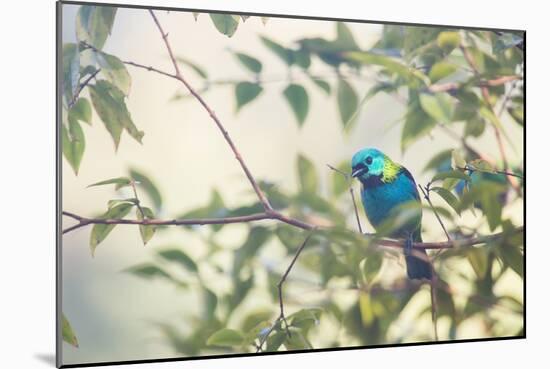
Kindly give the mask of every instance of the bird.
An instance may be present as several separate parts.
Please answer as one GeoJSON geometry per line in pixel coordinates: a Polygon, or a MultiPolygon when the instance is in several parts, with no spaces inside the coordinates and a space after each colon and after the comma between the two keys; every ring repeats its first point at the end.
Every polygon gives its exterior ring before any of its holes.
{"type": "Polygon", "coordinates": [[[426,251],[422,249],[416,249],[412,252],[413,242],[422,242],[421,230],[422,212],[420,205],[407,208],[407,204],[419,205],[421,202],[416,183],[410,172],[403,166],[393,161],[381,151],[375,148],[364,148],[354,154],[351,163],[352,171],[351,176],[359,180],[362,186],[361,191],[361,198],[363,207],[368,220],[377,232],[382,230],[393,220],[399,220],[388,236],[405,240],[404,250],[408,279],[432,279],[432,269],[426,251]],[[409,216],[403,217],[404,212],[409,216]],[[409,213],[407,209],[413,209],[409,213]]]}

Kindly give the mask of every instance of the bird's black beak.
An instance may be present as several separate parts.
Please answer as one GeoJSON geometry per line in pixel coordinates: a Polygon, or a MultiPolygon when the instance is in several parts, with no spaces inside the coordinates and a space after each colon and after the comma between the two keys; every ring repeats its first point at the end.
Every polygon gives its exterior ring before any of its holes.
{"type": "Polygon", "coordinates": [[[358,177],[367,172],[368,172],[368,167],[361,167],[354,170],[353,169],[351,176],[355,178],[356,177],[358,177]]]}

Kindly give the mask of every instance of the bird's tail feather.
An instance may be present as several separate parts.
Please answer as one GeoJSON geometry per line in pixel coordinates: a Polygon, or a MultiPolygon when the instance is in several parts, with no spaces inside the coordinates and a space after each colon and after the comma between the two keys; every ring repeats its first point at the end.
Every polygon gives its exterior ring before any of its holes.
{"type": "MultiPolygon", "coordinates": [[[[413,254],[405,256],[407,268],[407,272],[409,279],[432,279],[432,268],[430,263],[426,260],[424,260],[417,256],[413,254]]],[[[427,254],[425,250],[421,249],[415,249],[415,253],[420,251],[427,259],[427,254]]]]}

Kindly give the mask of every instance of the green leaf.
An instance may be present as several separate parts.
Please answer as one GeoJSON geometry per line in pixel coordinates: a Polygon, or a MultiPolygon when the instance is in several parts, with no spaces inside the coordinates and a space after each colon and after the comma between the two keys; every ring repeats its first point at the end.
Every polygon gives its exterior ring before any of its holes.
{"type": "Polygon", "coordinates": [[[297,161],[297,167],[298,175],[300,183],[301,191],[307,193],[317,193],[319,180],[314,164],[307,158],[303,155],[299,153],[297,161]]]}
{"type": "Polygon", "coordinates": [[[113,178],[94,183],[90,185],[86,186],[89,188],[89,187],[93,187],[105,185],[115,184],[117,189],[130,185],[131,181],[129,178],[123,177],[116,177],[118,178],[113,178]]]}
{"type": "Polygon", "coordinates": [[[209,346],[215,346],[228,347],[239,346],[244,343],[244,337],[241,332],[231,329],[225,328],[216,332],[209,337],[206,343],[209,346]]]}
{"type": "Polygon", "coordinates": [[[64,314],[62,312],[62,333],[63,341],[64,341],[73,346],[78,348],[79,347],[77,338],[68,320],[64,314]]]}
{"type": "Polygon", "coordinates": [[[97,52],[95,55],[102,72],[113,85],[115,86],[126,96],[129,94],[131,85],[131,78],[124,64],[118,57],[102,52],[97,52]]]}
{"type": "Polygon", "coordinates": [[[176,59],[178,62],[185,65],[191,69],[201,77],[204,79],[208,79],[208,75],[206,71],[195,63],[192,62],[188,59],[187,59],[180,56],[176,57],[176,59]]]}
{"type": "MultiPolygon", "coordinates": [[[[95,224],[92,228],[90,240],[90,245],[91,251],[93,256],[98,245],[100,243],[108,236],[111,231],[115,228],[116,224],[95,224]]],[[[122,203],[110,209],[99,218],[104,219],[121,219],[125,217],[129,212],[134,205],[129,203],[122,203]]]]}
{"type": "Polygon", "coordinates": [[[276,42],[262,35],[260,38],[263,44],[268,48],[275,54],[286,64],[290,67],[294,62],[294,58],[292,50],[286,48],[282,46],[276,42]]]}
{"type": "Polygon", "coordinates": [[[349,124],[351,119],[356,116],[356,112],[358,107],[358,98],[354,88],[344,79],[339,79],[338,83],[337,94],[337,99],[341,122],[345,126],[349,124]]]}
{"type": "Polygon", "coordinates": [[[109,82],[104,80],[100,80],[94,85],[89,85],[91,99],[94,107],[99,116],[112,138],[116,148],[118,148],[122,131],[124,129],[137,141],[141,144],[144,133],[138,130],[134,124],[124,101],[124,94],[115,86],[109,82]]]}
{"type": "Polygon", "coordinates": [[[114,206],[123,203],[129,203],[135,205],[136,205],[139,203],[138,199],[134,198],[127,198],[125,199],[113,199],[108,201],[108,209],[110,209],[114,206]]]}
{"type": "Polygon", "coordinates": [[[269,321],[273,315],[273,311],[269,310],[261,309],[262,310],[257,310],[250,313],[244,318],[241,325],[244,332],[249,332],[260,324],[264,322],[269,321]]]}
{"type": "Polygon", "coordinates": [[[442,187],[432,187],[431,190],[432,190],[438,194],[450,207],[459,215],[460,215],[461,211],[459,201],[457,197],[450,191],[442,187]]]}
{"type": "Polygon", "coordinates": [[[457,68],[454,64],[445,61],[441,61],[433,65],[430,70],[429,75],[430,80],[434,83],[456,72],[457,68]]]}
{"type": "MultiPolygon", "coordinates": [[[[157,227],[153,225],[139,225],[139,229],[142,240],[145,246],[154,235],[157,227]]],[[[139,208],[136,207],[136,215],[137,219],[141,221],[145,219],[154,219],[154,213],[150,208],[146,207],[141,207],[142,213],[139,208]]]]}
{"type": "Polygon", "coordinates": [[[88,100],[85,98],[80,97],[74,104],[69,111],[69,119],[75,119],[86,123],[91,124],[92,114],[91,106],[88,100]]]}
{"type": "Polygon", "coordinates": [[[464,165],[465,167],[472,168],[479,171],[485,172],[494,173],[495,169],[494,168],[488,161],[481,159],[475,159],[464,165]]]}
{"type": "Polygon", "coordinates": [[[68,122],[63,122],[61,135],[62,141],[62,150],[65,157],[73,169],[77,176],[85,148],[85,137],[81,127],[77,120],[69,116],[68,118],[66,112],[63,108],[62,114],[63,116],[62,120],[68,120],[68,122]],[[68,123],[68,128],[64,125],[68,123]]]}
{"type": "Polygon", "coordinates": [[[451,158],[452,149],[447,149],[435,155],[426,165],[423,170],[425,172],[431,170],[437,171],[444,168],[450,168],[451,158]]]}
{"type": "Polygon", "coordinates": [[[68,43],[63,45],[62,58],[63,80],[64,92],[67,102],[70,102],[73,98],[79,85],[80,71],[80,56],[79,51],[77,45],[72,43],[68,43]]]}
{"type": "Polygon", "coordinates": [[[377,252],[371,252],[364,261],[362,271],[363,269],[363,275],[367,283],[370,283],[376,276],[380,270],[382,266],[383,262],[383,258],[381,253],[377,252]]]}
{"type": "Polygon", "coordinates": [[[468,175],[463,172],[459,170],[454,170],[450,171],[447,171],[438,173],[432,178],[431,182],[433,182],[449,178],[462,179],[460,180],[470,181],[471,179],[468,175]]]}
{"type": "Polygon", "coordinates": [[[209,289],[204,287],[203,292],[203,299],[205,308],[204,311],[204,315],[206,319],[212,319],[215,315],[216,308],[218,303],[218,299],[216,295],[209,289]]]}
{"type": "Polygon", "coordinates": [[[420,95],[420,104],[423,110],[429,115],[437,122],[446,123],[450,123],[452,120],[454,109],[453,101],[451,96],[445,93],[441,93],[429,94],[424,93],[420,95]]]}
{"type": "Polygon", "coordinates": [[[312,347],[308,340],[306,339],[300,330],[292,330],[291,332],[291,336],[287,338],[287,339],[284,343],[284,344],[288,350],[296,350],[311,349],[312,347]]]}
{"type": "Polygon", "coordinates": [[[478,278],[481,279],[485,276],[488,266],[488,256],[487,251],[483,248],[479,247],[477,248],[471,248],[466,251],[466,256],[478,278]]]}
{"type": "Polygon", "coordinates": [[[472,136],[475,137],[480,137],[483,133],[485,131],[486,123],[485,125],[485,120],[478,116],[474,116],[474,117],[466,121],[466,123],[464,129],[464,137],[472,136]]]}
{"type": "Polygon", "coordinates": [[[292,51],[293,59],[295,64],[299,66],[303,69],[306,70],[310,67],[311,63],[311,59],[309,51],[304,49],[298,49],[300,50],[296,50],[292,51]]]}
{"type": "Polygon", "coordinates": [[[240,62],[244,66],[253,73],[258,74],[262,71],[262,63],[257,59],[246,54],[237,52],[236,51],[235,55],[240,62]]]}
{"type": "Polygon", "coordinates": [[[394,85],[382,82],[376,84],[372,87],[369,90],[363,97],[359,103],[358,103],[357,107],[352,115],[345,124],[345,131],[350,133],[354,126],[361,110],[366,104],[368,101],[379,93],[385,91],[389,93],[394,90],[394,85]]]}
{"type": "Polygon", "coordinates": [[[308,95],[305,89],[301,85],[295,84],[289,84],[283,93],[295,116],[300,126],[302,126],[307,116],[309,108],[309,100],[308,95]]]}
{"type": "Polygon", "coordinates": [[[271,236],[272,232],[264,227],[257,226],[251,227],[251,229],[246,240],[243,244],[234,254],[233,267],[232,273],[234,278],[238,279],[242,268],[248,263],[250,259],[254,257],[260,248],[268,241],[271,236]]]}
{"type": "Polygon", "coordinates": [[[401,146],[402,151],[405,151],[413,142],[427,134],[435,127],[436,123],[431,116],[427,115],[422,109],[417,107],[413,108],[409,108],[405,117],[405,123],[403,129],[402,129],[401,146]]]}
{"type": "Polygon", "coordinates": [[[287,319],[292,327],[301,328],[299,329],[307,330],[313,326],[319,324],[319,320],[322,313],[322,310],[318,308],[308,308],[306,309],[302,309],[288,316],[287,319]]]}
{"type": "Polygon", "coordinates": [[[439,34],[437,38],[437,45],[441,48],[448,52],[449,52],[458,47],[461,41],[461,37],[459,32],[453,31],[444,31],[439,34]]]}
{"type": "Polygon", "coordinates": [[[124,272],[126,272],[142,278],[151,279],[157,277],[163,278],[172,281],[174,281],[173,277],[163,269],[153,264],[149,263],[142,264],[125,269],[124,272]]]}
{"type": "Polygon", "coordinates": [[[257,83],[247,82],[239,82],[235,87],[235,93],[237,102],[237,106],[236,108],[237,112],[244,106],[252,101],[257,97],[258,97],[263,90],[262,86],[257,83]]]}
{"type": "Polygon", "coordinates": [[[279,331],[270,335],[267,340],[266,345],[266,351],[269,352],[273,352],[277,350],[283,344],[286,339],[287,333],[283,331],[279,331]]]}
{"type": "Polygon", "coordinates": [[[164,259],[168,261],[174,262],[179,264],[187,270],[191,272],[196,273],[198,270],[197,264],[185,253],[179,249],[166,249],[158,251],[158,255],[164,259]]]}
{"type": "Polygon", "coordinates": [[[237,16],[226,14],[210,14],[210,18],[219,32],[229,37],[232,37],[236,31],[238,27],[239,19],[237,16]]]}
{"type": "MultiPolygon", "coordinates": [[[[189,211],[177,217],[182,219],[193,218],[219,218],[227,216],[230,216],[230,212],[226,208],[222,198],[218,191],[216,189],[212,189],[211,198],[209,204],[205,206],[189,211]]],[[[223,226],[223,224],[216,224],[210,226],[216,232],[220,230],[223,226]]],[[[233,214],[232,216],[237,216],[233,214]]]]}
{"type": "Polygon", "coordinates": [[[310,76],[312,81],[322,90],[328,95],[330,95],[331,91],[331,87],[329,83],[319,77],[314,76],[310,76]]]}
{"type": "Polygon", "coordinates": [[[358,51],[354,51],[352,52],[346,52],[344,55],[351,60],[367,65],[377,65],[385,68],[388,72],[393,73],[403,78],[414,87],[419,87],[428,83],[429,79],[426,75],[419,70],[408,66],[393,58],[383,55],[370,52],[358,51]]]}
{"type": "Polygon", "coordinates": [[[490,230],[493,231],[500,225],[501,221],[502,210],[502,206],[501,202],[497,199],[491,191],[480,191],[481,199],[481,207],[487,219],[489,226],[490,230]]]}
{"type": "Polygon", "coordinates": [[[341,22],[337,22],[337,37],[335,43],[343,50],[358,50],[359,48],[354,38],[352,33],[346,24],[341,22]]]}
{"type": "Polygon", "coordinates": [[[361,320],[364,326],[370,326],[373,321],[375,317],[375,312],[373,308],[375,304],[373,302],[371,297],[369,293],[360,292],[359,297],[359,305],[361,320]]]}
{"type": "Polygon", "coordinates": [[[134,181],[138,182],[137,185],[144,190],[149,197],[153,203],[156,209],[160,209],[162,205],[162,197],[157,187],[151,179],[147,175],[140,171],[132,167],[129,172],[130,172],[130,176],[134,181]]]}
{"type": "Polygon", "coordinates": [[[521,277],[525,276],[524,275],[524,255],[521,253],[520,248],[512,245],[505,245],[500,249],[500,254],[505,264],[508,266],[521,277]]]}
{"type": "Polygon", "coordinates": [[[451,160],[452,158],[451,164],[453,168],[458,169],[465,168],[466,166],[466,161],[460,150],[454,149],[451,153],[451,160]]]}
{"type": "Polygon", "coordinates": [[[76,19],[76,34],[79,41],[88,43],[97,49],[101,50],[103,47],[108,36],[111,32],[117,9],[117,7],[97,6],[90,6],[84,5],[79,8],[76,19]]]}

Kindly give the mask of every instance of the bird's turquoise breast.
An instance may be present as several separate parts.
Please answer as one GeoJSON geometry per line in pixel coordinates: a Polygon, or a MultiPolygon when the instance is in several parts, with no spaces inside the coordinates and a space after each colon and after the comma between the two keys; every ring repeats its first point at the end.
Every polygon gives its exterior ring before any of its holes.
{"type": "MultiPolygon", "coordinates": [[[[364,186],[361,193],[364,208],[369,221],[376,230],[383,222],[393,217],[400,206],[413,201],[419,201],[419,198],[415,182],[402,171],[393,182],[383,183],[373,186],[364,186]]],[[[404,231],[414,232],[420,227],[421,221],[421,211],[416,215],[406,224],[403,229],[396,230],[396,236],[404,231]]]]}

